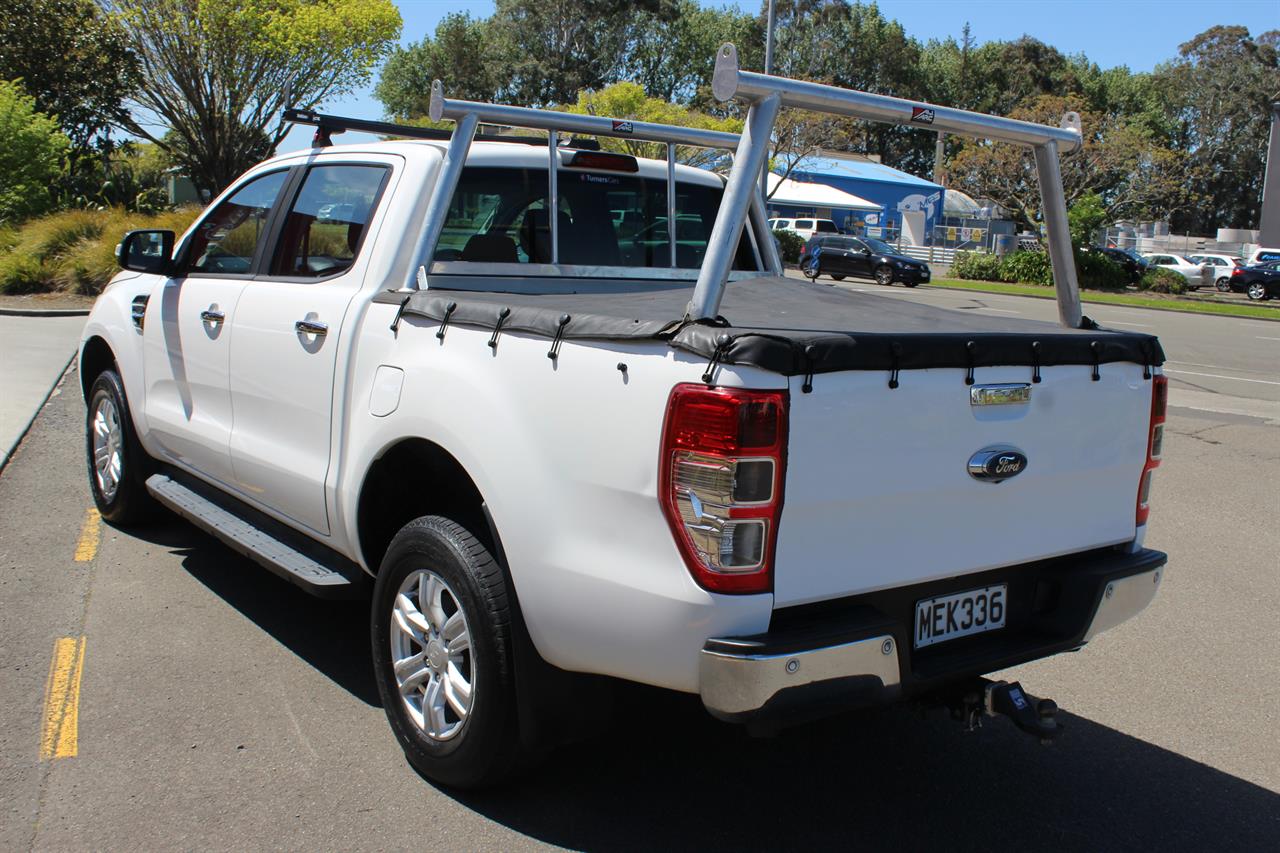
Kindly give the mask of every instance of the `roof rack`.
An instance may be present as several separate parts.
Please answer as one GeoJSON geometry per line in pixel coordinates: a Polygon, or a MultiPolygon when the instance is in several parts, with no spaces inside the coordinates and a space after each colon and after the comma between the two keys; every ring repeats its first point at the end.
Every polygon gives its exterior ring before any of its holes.
{"type": "MultiPolygon", "coordinates": [[[[400,124],[324,114],[313,111],[291,108],[284,110],[284,122],[289,123],[316,126],[312,142],[313,149],[333,146],[332,136],[348,131],[366,132],[385,136],[436,141],[448,141],[452,136],[452,131],[443,129],[400,124]]],[[[476,133],[474,141],[498,142],[541,146],[546,144],[545,137],[476,133]]],[[[567,147],[583,150],[599,150],[599,142],[594,139],[574,137],[567,141],[567,147]]]]}
{"type": "Polygon", "coordinates": [[[745,127],[718,216],[709,239],[707,253],[686,315],[694,320],[716,317],[728,271],[731,267],[734,236],[742,226],[745,203],[758,179],[774,123],[781,106],[804,109],[1030,146],[1034,150],[1061,323],[1070,329],[1085,326],[1070,240],[1058,158],[1059,145],[1073,150],[1081,145],[1082,138],[1079,114],[1066,112],[1061,127],[1054,127],[820,84],[739,70],[737,48],[727,42],[718,49],[712,84],[713,95],[721,101],[737,98],[750,104],[745,127]]]}

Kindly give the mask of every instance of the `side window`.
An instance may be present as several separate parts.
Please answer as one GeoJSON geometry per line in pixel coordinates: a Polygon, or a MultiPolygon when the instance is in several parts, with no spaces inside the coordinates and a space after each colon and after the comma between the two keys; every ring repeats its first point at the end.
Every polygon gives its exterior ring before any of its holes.
{"type": "Polygon", "coordinates": [[[814,230],[814,220],[796,220],[795,225],[796,228],[806,230],[814,230]]]}
{"type": "Polygon", "coordinates": [[[833,222],[829,220],[817,220],[817,231],[825,233],[838,233],[838,230],[833,222]]]}
{"type": "Polygon", "coordinates": [[[270,262],[269,275],[276,276],[320,278],[340,274],[351,266],[362,241],[376,201],[390,167],[377,165],[334,164],[313,166],[309,169],[283,223],[278,244],[270,262]]]}
{"type": "Polygon", "coordinates": [[[191,239],[186,256],[191,259],[187,269],[187,273],[228,274],[249,274],[255,253],[264,236],[267,218],[287,178],[288,170],[281,170],[253,179],[220,204],[203,219],[191,239]]]}

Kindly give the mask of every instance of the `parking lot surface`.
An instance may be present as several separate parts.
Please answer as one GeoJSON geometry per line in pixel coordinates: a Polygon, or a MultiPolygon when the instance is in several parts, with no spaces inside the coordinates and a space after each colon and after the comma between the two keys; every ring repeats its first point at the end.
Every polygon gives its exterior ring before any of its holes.
{"type": "MultiPolygon", "coordinates": [[[[897,708],[849,715],[758,741],[708,719],[695,699],[640,691],[618,712],[604,734],[560,751],[504,789],[460,796],[423,781],[404,762],[382,715],[368,662],[366,602],[318,602],[175,519],[127,532],[96,522],[85,482],[82,442],[84,409],[73,377],[54,394],[0,480],[0,850],[263,848],[510,850],[550,846],[580,849],[983,849],[1014,844],[1054,850],[1280,849],[1280,582],[1280,380],[1274,368],[1280,349],[1280,325],[1118,309],[1165,340],[1173,386],[1164,465],[1156,476],[1148,544],[1172,555],[1160,596],[1145,613],[1073,654],[1019,668],[1008,675],[1063,706],[1066,732],[1047,749],[1000,720],[968,734],[942,713],[897,708]]],[[[901,298],[980,301],[971,310],[1053,312],[1036,300],[897,288],[901,298]]],[[[1103,306],[1086,306],[1101,322],[1117,322],[1103,306]]]]}

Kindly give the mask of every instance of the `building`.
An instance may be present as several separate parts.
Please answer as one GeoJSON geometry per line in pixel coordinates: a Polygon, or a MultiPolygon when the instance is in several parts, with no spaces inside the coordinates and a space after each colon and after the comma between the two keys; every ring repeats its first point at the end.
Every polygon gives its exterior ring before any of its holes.
{"type": "Polygon", "coordinates": [[[842,230],[853,231],[858,229],[846,227],[846,223],[853,224],[861,221],[868,214],[883,214],[883,206],[822,183],[796,181],[773,174],[768,174],[769,197],[767,206],[770,218],[800,218],[807,217],[833,220],[842,230]]]}
{"type": "Polygon", "coordinates": [[[842,230],[895,240],[901,234],[904,244],[929,245],[935,225],[939,224],[943,215],[944,189],[941,185],[889,167],[863,155],[823,151],[817,155],[804,159],[788,177],[795,182],[824,184],[880,206],[881,212],[864,212],[852,211],[844,216],[831,216],[842,230]]]}

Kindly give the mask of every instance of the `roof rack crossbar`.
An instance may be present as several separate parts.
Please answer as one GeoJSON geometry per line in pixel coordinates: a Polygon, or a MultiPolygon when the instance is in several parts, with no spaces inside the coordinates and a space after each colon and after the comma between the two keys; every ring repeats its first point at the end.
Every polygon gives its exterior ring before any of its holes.
{"type": "Polygon", "coordinates": [[[1061,323],[1068,328],[1080,328],[1084,322],[1068,228],[1058,157],[1059,146],[1073,151],[1083,141],[1078,114],[1066,113],[1061,127],[1054,127],[741,70],[735,45],[725,44],[718,49],[712,85],[713,94],[723,102],[736,97],[749,104],[747,123],[717,219],[710,236],[706,255],[686,316],[695,321],[716,317],[732,262],[731,247],[747,206],[747,184],[757,181],[778,108],[785,106],[1031,146],[1034,151],[1061,323]]]}

